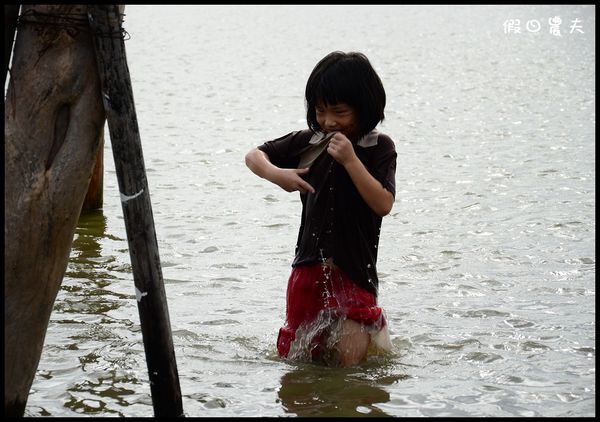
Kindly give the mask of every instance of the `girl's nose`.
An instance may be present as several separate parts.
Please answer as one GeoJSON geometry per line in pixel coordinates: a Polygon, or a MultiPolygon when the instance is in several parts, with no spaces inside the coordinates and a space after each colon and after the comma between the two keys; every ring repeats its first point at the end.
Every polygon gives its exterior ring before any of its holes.
{"type": "Polygon", "coordinates": [[[326,128],[331,129],[336,128],[337,123],[335,119],[331,116],[326,116],[324,124],[326,128]]]}

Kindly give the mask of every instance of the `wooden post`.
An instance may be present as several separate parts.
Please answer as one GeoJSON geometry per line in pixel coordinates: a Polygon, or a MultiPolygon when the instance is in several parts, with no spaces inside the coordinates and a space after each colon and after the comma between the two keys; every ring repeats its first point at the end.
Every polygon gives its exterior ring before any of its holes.
{"type": "Polygon", "coordinates": [[[104,132],[103,128],[100,132],[99,146],[93,171],[82,207],[81,213],[88,213],[103,208],[103,186],[104,164],[104,132]]]}
{"type": "Polygon", "coordinates": [[[4,52],[5,70],[3,82],[3,89],[6,82],[6,78],[10,62],[10,59],[13,48],[13,44],[16,28],[20,4],[5,4],[4,7],[5,33],[5,48],[4,52]]]}
{"type": "Polygon", "coordinates": [[[129,71],[127,64],[118,5],[92,5],[88,17],[93,37],[105,111],[106,111],[127,235],[146,357],[155,417],[177,417],[184,416],[168,311],[151,205],[129,71]]]}
{"type": "Polygon", "coordinates": [[[22,4],[14,45],[5,99],[4,152],[5,177],[4,208],[4,380],[5,416],[22,416],[41,355],[48,324],[56,297],[68,264],[70,249],[97,153],[99,136],[105,122],[105,116],[95,55],[87,19],[88,5],[52,5],[22,4]]]}

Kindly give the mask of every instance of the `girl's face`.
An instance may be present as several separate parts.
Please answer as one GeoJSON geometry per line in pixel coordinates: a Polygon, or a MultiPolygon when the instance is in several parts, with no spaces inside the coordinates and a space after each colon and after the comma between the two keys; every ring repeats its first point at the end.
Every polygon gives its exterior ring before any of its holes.
{"type": "Polygon", "coordinates": [[[321,102],[319,102],[315,108],[317,122],[323,131],[327,133],[337,131],[342,132],[346,137],[351,138],[358,130],[356,115],[354,109],[346,103],[328,104],[321,102]]]}

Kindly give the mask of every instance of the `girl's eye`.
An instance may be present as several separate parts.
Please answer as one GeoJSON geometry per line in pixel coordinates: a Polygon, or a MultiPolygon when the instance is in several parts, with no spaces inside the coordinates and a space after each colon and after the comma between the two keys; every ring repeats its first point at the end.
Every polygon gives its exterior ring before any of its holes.
{"type": "Polygon", "coordinates": [[[347,109],[338,109],[340,110],[335,110],[334,112],[337,116],[344,117],[350,114],[351,111],[347,109]]]}

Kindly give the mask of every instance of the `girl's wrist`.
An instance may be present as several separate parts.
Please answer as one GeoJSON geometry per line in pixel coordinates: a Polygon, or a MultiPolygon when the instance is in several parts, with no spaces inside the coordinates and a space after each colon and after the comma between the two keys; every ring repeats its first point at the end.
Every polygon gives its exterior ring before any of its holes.
{"type": "Polygon", "coordinates": [[[344,168],[349,172],[353,169],[353,168],[362,166],[362,162],[360,161],[356,155],[354,155],[354,157],[350,159],[343,163],[344,168]]]}

